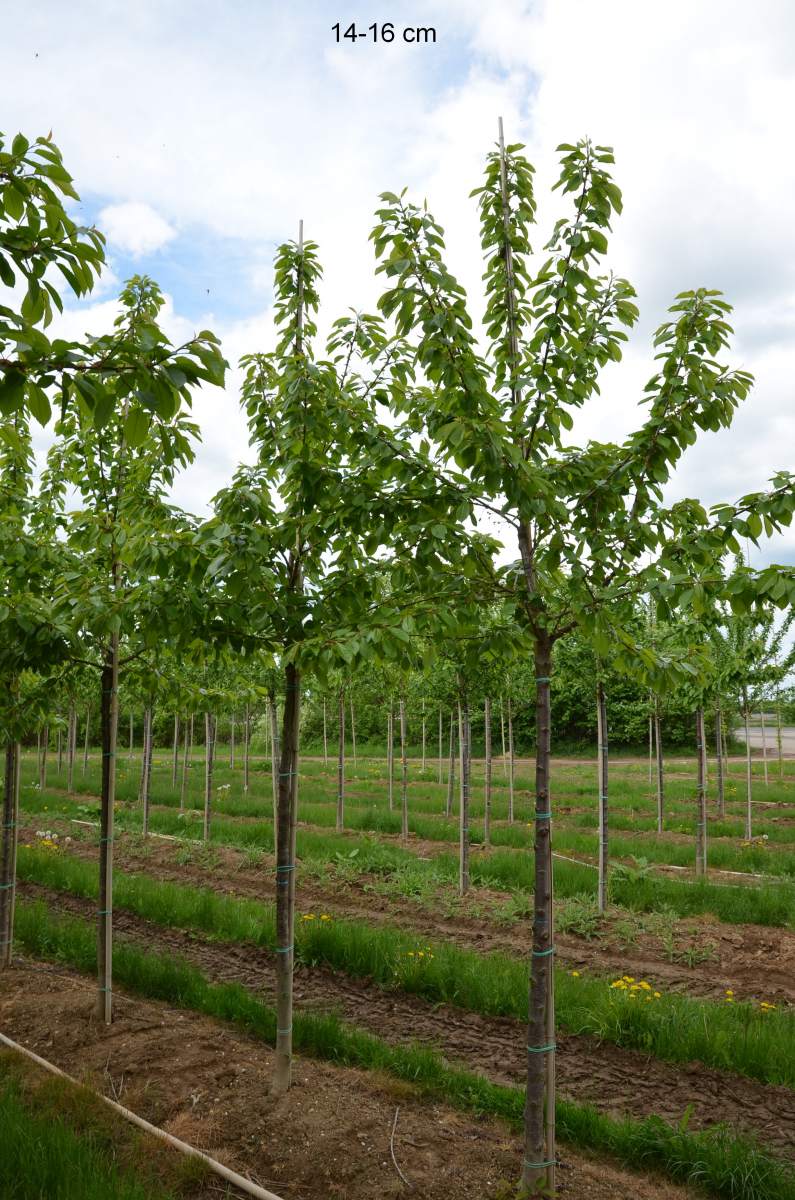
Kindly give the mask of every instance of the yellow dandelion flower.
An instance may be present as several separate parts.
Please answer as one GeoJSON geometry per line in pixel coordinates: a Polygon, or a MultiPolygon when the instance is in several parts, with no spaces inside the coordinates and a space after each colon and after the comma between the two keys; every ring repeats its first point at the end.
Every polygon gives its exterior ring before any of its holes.
{"type": "Polygon", "coordinates": [[[303,914],[302,919],[304,921],[309,921],[315,919],[315,914],[311,913],[306,913],[308,914],[303,914]]]}
{"type": "Polygon", "coordinates": [[[580,977],[580,972],[576,970],[572,970],[570,973],[572,977],[576,978],[580,977]]]}
{"type": "Polygon", "coordinates": [[[652,991],[651,986],[646,980],[641,981],[639,986],[646,991],[652,991]]]}
{"type": "Polygon", "coordinates": [[[725,995],[728,996],[734,996],[734,991],[731,989],[726,989],[725,991],[725,995]]]}
{"type": "Polygon", "coordinates": [[[622,978],[628,983],[631,984],[635,982],[635,978],[628,975],[624,975],[622,978]]]}
{"type": "Polygon", "coordinates": [[[329,914],[321,914],[321,918],[320,919],[324,921],[328,921],[332,919],[331,918],[329,914]]]}
{"type": "Polygon", "coordinates": [[[658,990],[653,993],[655,999],[657,999],[661,998],[661,994],[658,990]]]}

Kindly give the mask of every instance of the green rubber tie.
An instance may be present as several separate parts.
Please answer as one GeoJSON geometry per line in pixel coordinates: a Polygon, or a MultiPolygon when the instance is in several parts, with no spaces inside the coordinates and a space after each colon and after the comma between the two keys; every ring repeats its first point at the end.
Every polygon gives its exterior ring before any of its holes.
{"type": "Polygon", "coordinates": [[[542,813],[538,813],[534,814],[534,820],[552,819],[552,810],[542,813]]]}
{"type": "Polygon", "coordinates": [[[525,1159],[523,1161],[525,1166],[531,1169],[540,1169],[555,1165],[556,1165],[557,1161],[556,1159],[550,1160],[544,1160],[540,1162],[531,1162],[525,1159]]]}
{"type": "Polygon", "coordinates": [[[553,946],[545,950],[541,951],[532,950],[532,956],[537,957],[545,957],[551,955],[555,953],[555,947],[553,946]]]}
{"type": "Polygon", "coordinates": [[[551,682],[551,677],[536,677],[535,682],[538,683],[547,683],[551,682]]]}
{"type": "Polygon", "coordinates": [[[528,1046],[526,1048],[529,1053],[545,1053],[555,1051],[557,1047],[555,1042],[538,1047],[528,1046]]]}
{"type": "Polygon", "coordinates": [[[114,839],[112,835],[107,837],[100,837],[99,841],[100,844],[105,843],[112,843],[114,839]]]}
{"type": "Polygon", "coordinates": [[[14,882],[4,883],[0,884],[0,890],[2,890],[14,888],[15,884],[14,882]]]}
{"type": "Polygon", "coordinates": [[[11,822],[7,823],[3,823],[2,828],[8,829],[12,829],[16,826],[16,821],[12,820],[11,822]]]}
{"type": "Polygon", "coordinates": [[[290,871],[296,869],[296,863],[286,865],[277,865],[275,869],[277,873],[283,871],[290,871]]]}
{"type": "Polygon", "coordinates": [[[294,949],[294,944],[284,948],[280,947],[276,947],[274,952],[279,953],[286,954],[290,952],[294,949]]]}
{"type": "Polygon", "coordinates": [[[298,771],[289,771],[285,772],[279,772],[278,775],[279,778],[283,777],[287,777],[300,774],[298,771]]]}
{"type": "Polygon", "coordinates": [[[286,1036],[292,1033],[292,1026],[288,1027],[290,1028],[284,1029],[277,1029],[276,1031],[277,1035],[281,1035],[286,1036]]]}
{"type": "Polygon", "coordinates": [[[104,910],[96,910],[97,915],[109,915],[112,913],[112,909],[108,909],[104,910]]]}

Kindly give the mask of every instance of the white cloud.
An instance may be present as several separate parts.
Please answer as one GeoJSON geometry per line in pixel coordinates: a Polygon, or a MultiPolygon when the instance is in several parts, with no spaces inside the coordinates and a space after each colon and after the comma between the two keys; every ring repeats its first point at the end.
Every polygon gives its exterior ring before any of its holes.
{"type": "Polygon", "coordinates": [[[136,258],[151,254],[160,249],[176,236],[176,230],[147,203],[129,201],[104,207],[99,214],[98,225],[107,237],[110,250],[118,249],[136,258]]]}
{"type": "MultiPolygon", "coordinates": [[[[509,139],[525,141],[537,169],[540,248],[565,201],[549,192],[556,175],[555,145],[587,134],[616,148],[615,176],[624,193],[625,213],[616,223],[609,264],[638,288],[642,320],[623,363],[605,372],[601,398],[588,405],[575,426],[576,437],[622,438],[637,422],[640,390],[652,371],[651,332],[678,290],[699,285],[722,287],[735,305],[736,342],[728,360],[754,371],[758,383],[730,431],[704,437],[685,455],[672,495],[695,494],[710,503],[762,488],[775,467],[792,467],[795,286],[795,244],[791,216],[795,161],[787,151],[795,93],[795,8],[785,0],[719,0],[650,2],[574,0],[427,0],[421,19],[439,30],[436,47],[334,45],[327,4],[307,1],[289,6],[244,0],[231,11],[208,0],[140,1],[135,7],[105,0],[106,21],[86,23],[95,0],[80,0],[68,9],[52,0],[24,7],[4,32],[4,70],[0,90],[7,130],[53,130],[79,189],[108,203],[100,219],[131,253],[174,228],[245,239],[250,249],[248,316],[236,322],[201,319],[224,337],[227,358],[268,345],[270,318],[262,297],[270,245],[294,234],[301,216],[324,264],[322,329],[350,305],[372,308],[381,288],[367,237],[379,191],[409,184],[414,197],[427,199],[447,231],[450,264],[473,295],[473,311],[478,312],[481,268],[475,203],[469,197],[503,114],[509,139]],[[90,54],[91,73],[71,68],[90,54]]],[[[211,393],[197,405],[206,450],[177,486],[178,501],[201,510],[248,451],[232,373],[224,400],[211,393]]],[[[369,20],[417,21],[416,6],[396,0],[388,8],[374,1],[369,20]]],[[[795,556],[795,534],[790,531],[775,552],[795,556]]]]}

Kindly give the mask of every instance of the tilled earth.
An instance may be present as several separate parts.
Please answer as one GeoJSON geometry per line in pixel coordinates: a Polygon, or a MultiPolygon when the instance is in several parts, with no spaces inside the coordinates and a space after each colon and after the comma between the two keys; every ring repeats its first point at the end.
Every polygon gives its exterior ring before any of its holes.
{"type": "MultiPolygon", "coordinates": [[[[786,1088],[767,1085],[698,1064],[671,1064],[587,1036],[558,1035],[558,1083],[563,1096],[589,1101],[610,1114],[659,1115],[676,1123],[690,1107],[694,1128],[727,1121],[734,1129],[749,1131],[780,1151],[795,1155],[795,1093],[786,1088]]],[[[498,1082],[521,1084],[526,1063],[524,1028],[517,1020],[484,1016],[447,1005],[433,1005],[418,997],[382,988],[331,970],[296,966],[295,1000],[303,1010],[333,1011],[351,1023],[394,1042],[428,1044],[440,1050],[448,1060],[484,1074],[498,1082]]],[[[164,952],[176,952],[192,961],[212,980],[239,983],[271,998],[274,984],[274,955],[258,947],[210,940],[192,931],[161,927],[118,908],[114,915],[115,933],[164,952]]],[[[23,896],[44,899],[53,910],[91,918],[94,903],[25,883],[20,889],[23,896]]],[[[147,872],[159,875],[151,858],[147,860],[147,872]]]]}
{"type": "MultiPolygon", "coordinates": [[[[658,938],[640,933],[627,947],[619,921],[607,919],[604,935],[589,940],[574,934],[556,933],[558,960],[571,968],[618,976],[628,972],[667,988],[703,997],[722,998],[727,988],[733,989],[738,999],[751,998],[795,1005],[795,931],[767,926],[725,924],[702,916],[674,922],[675,940],[684,958],[683,947],[692,946],[696,952],[693,966],[670,960],[658,938]]],[[[440,938],[483,952],[496,950],[525,957],[529,943],[529,923],[500,924],[486,917],[471,917],[439,906],[435,911],[405,897],[376,895],[366,875],[345,884],[330,879],[320,882],[302,873],[299,884],[298,903],[302,911],[332,909],[336,916],[402,928],[424,938],[440,938]]],[[[151,837],[143,853],[137,843],[117,836],[116,861],[121,868],[177,883],[208,886],[208,870],[197,863],[177,864],[175,842],[151,837]]],[[[259,867],[246,867],[245,856],[237,850],[213,846],[212,887],[217,892],[272,901],[273,858],[265,855],[259,867]]],[[[95,860],[97,847],[76,840],[69,849],[78,856],[95,860]]],[[[505,900],[506,894],[477,888],[478,898],[505,900]]],[[[52,827],[68,833],[69,822],[52,821],[52,827]]],[[[23,841],[33,839],[33,829],[22,830],[23,841]]]]}
{"type": "MultiPolygon", "coordinates": [[[[497,1200],[517,1177],[520,1159],[518,1139],[497,1121],[470,1118],[440,1105],[417,1100],[411,1088],[377,1075],[300,1058],[295,1063],[293,1088],[280,1100],[267,1094],[273,1054],[268,1047],[203,1016],[116,992],[115,1022],[109,1028],[93,1019],[94,982],[60,968],[18,960],[0,978],[0,1023],[9,1036],[180,1137],[289,1200],[369,1200],[401,1197],[409,1190],[398,1174],[392,1154],[418,1200],[497,1200]]],[[[565,1150],[558,1176],[560,1194],[575,1200],[618,1200],[642,1195],[647,1200],[687,1200],[694,1192],[565,1150]]],[[[246,974],[234,954],[222,970],[246,974]]],[[[193,947],[211,955],[219,947],[193,947]]],[[[169,935],[164,944],[179,944],[179,937],[169,935]]]]}

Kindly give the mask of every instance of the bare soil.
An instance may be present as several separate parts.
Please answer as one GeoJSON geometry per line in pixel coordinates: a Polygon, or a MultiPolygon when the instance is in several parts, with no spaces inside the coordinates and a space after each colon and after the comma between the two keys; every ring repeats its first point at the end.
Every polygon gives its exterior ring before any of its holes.
{"type": "MultiPolygon", "coordinates": [[[[795,1154],[795,1093],[786,1088],[767,1085],[697,1064],[670,1064],[587,1036],[558,1035],[558,1085],[562,1095],[592,1103],[609,1114],[658,1115],[675,1123],[692,1107],[691,1125],[702,1128],[724,1121],[790,1155],[795,1154]]],[[[349,1022],[396,1043],[424,1043],[442,1052],[448,1060],[502,1083],[522,1084],[526,1065],[524,1025],[513,1019],[484,1016],[447,1005],[436,1005],[399,991],[387,991],[368,982],[326,969],[297,965],[295,981],[295,1003],[305,1010],[336,1013],[349,1022]]],[[[116,937],[129,938],[164,953],[177,953],[193,962],[214,981],[235,982],[272,998],[274,986],[274,954],[254,946],[211,941],[194,932],[158,926],[118,908],[113,916],[116,937]]],[[[25,883],[21,894],[45,900],[52,909],[85,917],[93,916],[93,903],[25,883]]]]}
{"type": "MultiPolygon", "coordinates": [[[[608,918],[600,936],[588,940],[573,933],[557,933],[558,960],[570,968],[617,976],[630,972],[668,990],[679,990],[699,997],[722,998],[727,988],[733,989],[738,999],[751,998],[795,1005],[795,931],[765,926],[725,924],[702,915],[673,922],[675,953],[686,961],[672,961],[658,935],[632,932],[631,941],[622,918],[608,918]],[[692,959],[703,959],[686,965],[688,947],[693,950],[692,959]]],[[[457,901],[449,897],[431,909],[407,897],[376,895],[366,875],[348,883],[300,876],[297,904],[302,911],[332,911],[338,917],[403,928],[424,938],[441,938],[481,952],[499,951],[524,957],[529,950],[529,921],[506,924],[456,911],[457,901]]],[[[164,881],[207,887],[208,870],[197,863],[176,864],[176,843],[152,837],[144,850],[123,835],[116,836],[116,862],[121,869],[144,872],[164,881]]],[[[272,901],[272,857],[264,856],[260,867],[246,867],[244,854],[234,849],[213,846],[212,888],[219,893],[272,901]]],[[[95,859],[96,847],[75,840],[69,850],[81,858],[95,859]]],[[[506,894],[477,888],[478,900],[505,900],[506,894]]],[[[33,829],[22,829],[22,841],[33,838],[33,829]]],[[[67,829],[69,822],[52,822],[53,827],[67,829]]]]}
{"type": "MultiPolygon", "coordinates": [[[[483,1200],[504,1196],[519,1172],[520,1152],[517,1136],[497,1121],[470,1118],[440,1105],[419,1100],[410,1087],[361,1071],[297,1058],[292,1090],[281,1100],[267,1094],[272,1058],[270,1048],[205,1017],[117,992],[115,1022],[108,1028],[92,1018],[93,981],[53,967],[20,962],[0,977],[0,1021],[8,1035],[107,1094],[115,1093],[130,1108],[289,1200],[375,1200],[389,1200],[408,1192],[393,1164],[389,1141],[398,1108],[394,1155],[418,1200],[483,1200]]],[[[648,1200],[684,1200],[695,1195],[692,1191],[563,1149],[559,1193],[575,1200],[620,1200],[641,1195],[648,1200]]]]}

